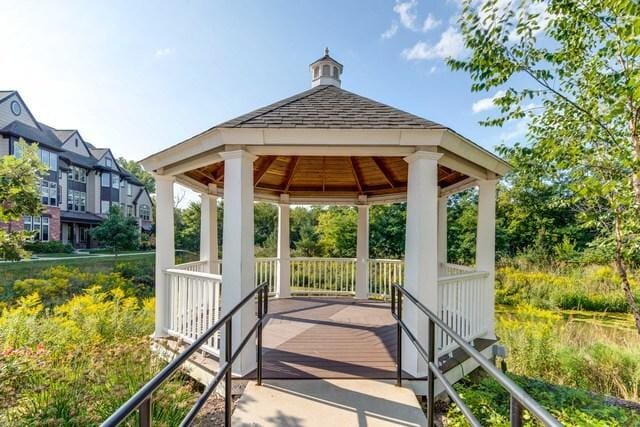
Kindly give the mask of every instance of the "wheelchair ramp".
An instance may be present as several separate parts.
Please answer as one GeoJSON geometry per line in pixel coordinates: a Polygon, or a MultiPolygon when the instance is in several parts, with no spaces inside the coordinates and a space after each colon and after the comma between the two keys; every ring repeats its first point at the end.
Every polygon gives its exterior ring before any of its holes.
{"type": "Polygon", "coordinates": [[[361,426],[426,426],[426,418],[415,395],[411,389],[403,387],[396,387],[392,381],[382,380],[349,379],[315,380],[265,380],[262,386],[258,386],[252,381],[248,384],[233,413],[232,426],[285,426],[294,427],[361,426]]]}

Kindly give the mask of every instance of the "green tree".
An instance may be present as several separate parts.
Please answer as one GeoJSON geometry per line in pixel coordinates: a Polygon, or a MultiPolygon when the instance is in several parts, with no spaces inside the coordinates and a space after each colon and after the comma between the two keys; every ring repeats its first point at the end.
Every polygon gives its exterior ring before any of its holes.
{"type": "Polygon", "coordinates": [[[369,208],[370,256],[373,258],[403,258],[405,249],[406,225],[406,203],[397,203],[399,204],[379,205],[373,205],[369,208]]]}
{"type": "Polygon", "coordinates": [[[174,218],[175,240],[176,248],[193,252],[198,252],[200,248],[201,209],[201,205],[199,201],[191,201],[187,207],[182,209],[178,208],[174,209],[174,218]]]}
{"type": "Polygon", "coordinates": [[[123,250],[132,249],[136,248],[139,242],[139,228],[136,219],[132,217],[123,215],[121,209],[114,204],[110,209],[108,214],[105,220],[91,231],[93,238],[112,249],[117,258],[118,253],[123,250]]]}
{"type": "Polygon", "coordinates": [[[143,169],[138,162],[120,157],[118,160],[119,165],[122,167],[142,182],[144,186],[149,193],[155,193],[155,181],[151,173],[148,172],[143,169]]]}
{"type": "Polygon", "coordinates": [[[334,257],[356,257],[357,212],[355,207],[331,206],[321,211],[318,218],[318,233],[320,237],[319,242],[323,250],[325,256],[334,257]]]}
{"type": "Polygon", "coordinates": [[[0,257],[9,260],[18,260],[28,255],[28,252],[24,250],[24,243],[33,236],[31,232],[13,230],[13,222],[21,221],[24,215],[40,215],[42,209],[38,181],[41,174],[45,172],[46,168],[39,160],[38,149],[36,144],[28,145],[21,138],[15,146],[16,152],[22,153],[18,156],[11,155],[0,157],[0,222],[5,224],[5,227],[0,227],[0,257]]]}
{"type": "Polygon", "coordinates": [[[482,122],[486,125],[502,125],[509,119],[529,119],[528,136],[531,143],[531,154],[540,160],[540,167],[554,180],[564,182],[565,196],[568,206],[576,209],[582,225],[597,230],[601,242],[613,248],[617,271],[640,333],[640,311],[631,291],[627,274],[627,264],[637,256],[640,206],[640,4],[630,0],[523,0],[504,3],[498,0],[487,0],[479,4],[472,0],[464,0],[459,22],[465,45],[471,54],[465,59],[448,61],[452,68],[467,71],[473,80],[472,91],[501,90],[494,100],[501,114],[482,122]]]}

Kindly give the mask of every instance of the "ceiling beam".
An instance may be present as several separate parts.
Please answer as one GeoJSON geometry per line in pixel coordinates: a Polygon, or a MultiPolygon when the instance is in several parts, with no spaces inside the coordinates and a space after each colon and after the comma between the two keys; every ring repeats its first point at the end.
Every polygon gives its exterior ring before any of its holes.
{"type": "Polygon", "coordinates": [[[363,193],[363,189],[361,173],[359,167],[356,166],[355,161],[355,157],[351,156],[350,159],[351,168],[356,184],[358,188],[359,193],[363,193]]]}
{"type": "Polygon", "coordinates": [[[380,157],[372,157],[372,161],[373,160],[377,167],[383,175],[386,181],[387,181],[391,188],[395,188],[395,183],[394,183],[391,175],[390,172],[380,157]]]}
{"type": "Polygon", "coordinates": [[[300,157],[298,156],[293,156],[291,159],[287,176],[285,180],[285,185],[284,190],[285,194],[288,191],[291,184],[292,179],[295,173],[297,167],[299,163],[300,157]]]}
{"type": "Polygon", "coordinates": [[[267,160],[268,161],[264,162],[263,166],[254,173],[254,186],[256,186],[260,181],[277,158],[277,156],[267,156],[267,160]]]}

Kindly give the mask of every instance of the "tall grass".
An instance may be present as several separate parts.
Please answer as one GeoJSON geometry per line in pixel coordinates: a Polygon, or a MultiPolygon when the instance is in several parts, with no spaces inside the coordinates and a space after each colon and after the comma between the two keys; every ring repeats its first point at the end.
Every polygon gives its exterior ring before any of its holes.
{"type": "MultiPolygon", "coordinates": [[[[0,425],[25,426],[48,425],[90,426],[99,424],[159,370],[164,364],[151,353],[149,335],[153,329],[153,300],[128,297],[118,288],[105,292],[98,287],[93,287],[52,309],[45,309],[37,293],[21,298],[15,306],[4,310],[0,317],[0,425]]],[[[159,425],[177,425],[195,399],[193,383],[178,375],[164,385],[154,396],[154,421],[159,425]]]]}
{"type": "MultiPolygon", "coordinates": [[[[609,312],[629,312],[629,306],[621,287],[620,280],[614,270],[608,266],[589,266],[558,271],[524,270],[514,267],[507,266],[498,269],[496,273],[496,300],[497,304],[510,305],[529,304],[540,308],[551,309],[555,308],[609,312]]],[[[632,276],[631,280],[632,288],[636,296],[636,300],[640,301],[640,287],[636,279],[632,276]]]]}

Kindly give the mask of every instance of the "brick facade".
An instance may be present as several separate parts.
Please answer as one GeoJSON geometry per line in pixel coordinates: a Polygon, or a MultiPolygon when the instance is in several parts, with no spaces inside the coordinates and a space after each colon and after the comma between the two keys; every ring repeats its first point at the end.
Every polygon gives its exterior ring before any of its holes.
{"type": "Polygon", "coordinates": [[[56,241],[61,240],[61,232],[60,207],[53,207],[49,206],[46,210],[46,214],[50,217],[49,220],[49,241],[56,241]]]}

